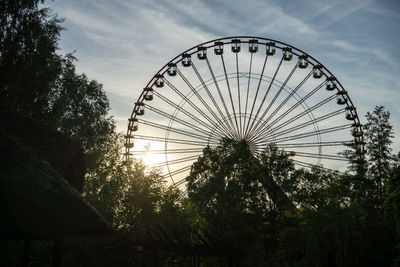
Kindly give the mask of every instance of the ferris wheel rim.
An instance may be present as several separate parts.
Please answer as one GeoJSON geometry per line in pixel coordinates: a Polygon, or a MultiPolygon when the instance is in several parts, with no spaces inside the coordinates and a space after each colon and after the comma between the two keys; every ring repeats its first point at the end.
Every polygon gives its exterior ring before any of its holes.
{"type": "MultiPolygon", "coordinates": [[[[234,39],[239,39],[243,43],[250,43],[250,40],[260,40],[264,41],[257,44],[267,46],[267,42],[272,42],[279,45],[273,47],[282,50],[287,47],[291,48],[292,54],[298,57],[306,54],[306,61],[314,67],[319,65],[323,73],[323,77],[333,77],[337,86],[335,90],[345,96],[347,107],[351,107],[352,113],[354,116],[354,126],[360,134],[359,140],[362,145],[362,150],[364,150],[363,133],[359,117],[355,105],[340,82],[332,73],[332,72],[316,59],[302,50],[294,46],[281,41],[268,38],[253,36],[229,36],[210,40],[194,46],[182,52],[169,61],[162,67],[159,70],[149,81],[142,91],[138,99],[137,103],[142,103],[145,101],[144,97],[146,93],[145,89],[154,87],[156,80],[161,76],[165,75],[168,70],[168,66],[172,64],[177,65],[182,59],[184,55],[192,55],[197,53],[199,47],[204,47],[207,49],[215,47],[217,42],[223,42],[223,45],[232,44],[234,39]]],[[[128,143],[132,137],[132,132],[128,126],[126,138],[128,143]]],[[[130,117],[130,121],[134,121],[136,119],[137,115],[134,108],[130,117]]],[[[129,148],[126,149],[126,154],[129,155],[129,148]]],[[[197,86],[200,87],[201,83],[197,86]]],[[[170,173],[169,169],[167,173],[170,173]]],[[[167,139],[166,135],[165,139],[167,139]]]]}
{"type": "MultiPolygon", "coordinates": [[[[213,43],[214,41],[214,45],[210,45],[210,46],[205,48],[210,48],[215,46],[215,42],[226,40],[231,40],[231,42],[227,42],[223,44],[231,44],[233,39],[250,39],[261,40],[278,43],[287,47],[293,48],[300,53],[308,56],[308,58],[312,59],[316,64],[311,63],[313,62],[307,61],[314,66],[317,65],[321,65],[323,69],[327,71],[331,75],[329,76],[335,77],[331,71],[327,68],[319,61],[315,58],[302,50],[294,46],[284,42],[273,39],[263,37],[253,36],[249,36],[243,35],[245,36],[233,36],[223,37],[204,42],[194,46],[184,51],[173,58],[169,61],[162,67],[161,67],[151,79],[145,87],[149,87],[154,81],[158,73],[159,74],[165,74],[166,70],[164,71],[162,70],[167,68],[169,63],[177,63],[176,60],[180,58],[184,54],[188,54],[193,55],[198,51],[191,51],[206,44],[213,43]]],[[[334,80],[340,85],[343,89],[343,87],[339,80],[334,80]]],[[[298,56],[301,54],[296,53],[292,51],[294,55],[298,56]]],[[[349,97],[350,102],[354,107],[354,104],[349,97]]],[[[139,97],[140,98],[142,97],[142,93],[139,97]]],[[[243,43],[249,43],[246,41],[243,43]]],[[[281,48],[280,46],[275,48],[281,48]]],[[[263,44],[262,42],[258,44],[263,44]]]]}
{"type": "MultiPolygon", "coordinates": [[[[251,36],[243,35],[245,36],[233,36],[223,37],[207,41],[194,46],[184,51],[173,58],[157,71],[156,73],[150,80],[145,87],[146,88],[151,86],[149,85],[153,85],[157,75],[161,74],[162,76],[166,73],[168,65],[171,63],[178,63],[177,59],[181,58],[183,54],[188,54],[192,55],[197,52],[195,49],[204,45],[214,43],[207,48],[215,47],[215,42],[226,40],[232,40],[223,44],[231,44],[233,39],[250,39],[261,40],[278,43],[286,47],[290,47],[296,50],[292,53],[297,56],[301,55],[295,52],[297,51],[299,52],[303,55],[307,55],[308,58],[313,60],[314,64],[307,59],[307,61],[313,65],[313,66],[320,65],[331,77],[335,77],[331,71],[327,68],[319,61],[315,58],[302,50],[294,46],[284,42],[273,39],[263,37],[251,36]]],[[[347,94],[347,92],[342,85],[339,80],[336,79],[335,81],[343,90],[347,97],[348,101],[350,101],[351,106],[356,107],[351,99],[347,94]]],[[[358,113],[355,111],[357,123],[361,124],[359,118],[358,113]]],[[[138,99],[143,99],[144,92],[143,90],[138,99]]],[[[134,112],[132,112],[131,117],[135,116],[134,112]]],[[[275,47],[281,49],[284,47],[275,47]]],[[[362,128],[360,128],[361,134],[362,132],[362,128]]],[[[249,43],[246,41],[243,43],[249,43]]],[[[263,44],[262,42],[258,44],[263,44]]]]}

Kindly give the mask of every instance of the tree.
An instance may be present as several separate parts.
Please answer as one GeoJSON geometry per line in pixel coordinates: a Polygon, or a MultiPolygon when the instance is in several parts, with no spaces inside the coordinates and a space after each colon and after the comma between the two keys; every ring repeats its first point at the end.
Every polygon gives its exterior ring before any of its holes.
{"type": "Polygon", "coordinates": [[[388,184],[388,196],[385,201],[385,206],[387,213],[387,217],[390,217],[393,221],[394,227],[397,233],[397,251],[398,255],[396,261],[396,266],[400,266],[400,151],[395,158],[392,166],[391,166],[388,184]]]}
{"type": "Polygon", "coordinates": [[[252,155],[249,145],[245,140],[239,141],[224,138],[215,149],[208,147],[203,151],[203,155],[193,164],[190,174],[186,179],[189,199],[207,223],[204,224],[208,231],[223,234],[232,240],[240,249],[240,257],[238,257],[238,264],[258,265],[267,260],[271,265],[274,260],[280,228],[279,221],[285,210],[295,211],[295,207],[287,195],[296,185],[296,172],[293,163],[290,158],[293,154],[278,150],[276,146],[270,145],[261,155],[260,160],[252,155]]]}
{"type": "Polygon", "coordinates": [[[264,179],[259,161],[253,160],[249,146],[246,141],[236,141],[229,139],[223,139],[218,147],[214,149],[208,147],[204,149],[203,154],[193,165],[190,174],[186,179],[189,199],[201,215],[207,222],[205,231],[222,236],[227,236],[237,246],[241,249],[240,261],[256,265],[262,261],[263,247],[263,241],[258,232],[262,227],[264,220],[264,215],[268,210],[266,192],[263,187],[264,179]]]}
{"type": "Polygon", "coordinates": [[[71,53],[64,56],[58,54],[58,43],[60,36],[62,19],[58,18],[56,13],[48,8],[38,8],[45,0],[4,0],[0,4],[0,104],[35,118],[81,142],[84,148],[89,169],[95,167],[100,161],[100,157],[106,154],[110,146],[108,139],[112,140],[116,124],[108,114],[110,108],[108,100],[101,84],[94,80],[90,80],[83,74],[77,74],[74,65],[76,59],[71,53]]]}
{"type": "Polygon", "coordinates": [[[113,223],[116,217],[114,211],[120,195],[121,181],[121,169],[106,168],[114,163],[116,158],[110,157],[108,163],[104,159],[113,153],[119,156],[120,152],[113,143],[118,139],[115,130],[115,123],[108,114],[109,108],[109,103],[101,84],[88,78],[84,75],[76,74],[73,55],[69,54],[65,56],[58,54],[58,42],[62,28],[61,24],[62,20],[50,8],[39,8],[45,0],[5,0],[0,2],[0,105],[4,106],[29,116],[44,123],[81,142],[86,154],[89,172],[86,177],[85,189],[86,193],[91,192],[91,201],[103,211],[105,216],[113,223]],[[115,175],[114,182],[108,183],[107,179],[115,175]],[[98,192],[102,196],[92,197],[98,192]],[[94,177],[94,172],[100,176],[94,177]],[[94,188],[96,181],[98,187],[94,188]]]}
{"type": "Polygon", "coordinates": [[[367,196],[367,189],[370,188],[369,180],[367,180],[367,171],[368,167],[365,155],[365,143],[363,137],[359,135],[359,131],[353,129],[352,134],[354,138],[353,142],[352,142],[346,146],[349,148],[338,154],[340,154],[347,158],[348,162],[347,172],[345,176],[342,177],[342,182],[347,185],[349,193],[348,195],[353,203],[360,203],[366,200],[367,196]]]}
{"type": "Polygon", "coordinates": [[[48,103],[49,103],[55,83],[61,72],[61,58],[56,52],[58,48],[58,42],[62,28],[60,24],[62,20],[48,8],[39,8],[39,4],[45,2],[42,0],[5,0],[0,2],[0,105],[4,105],[26,114],[45,121],[50,112],[48,103]]]}
{"type": "Polygon", "coordinates": [[[372,113],[368,112],[366,116],[367,122],[364,126],[366,144],[368,161],[368,177],[377,189],[375,194],[379,200],[379,205],[382,205],[384,200],[387,196],[387,191],[385,187],[388,181],[388,175],[392,158],[391,149],[390,144],[391,146],[393,135],[393,130],[389,121],[390,117],[390,113],[385,110],[383,106],[376,106],[372,113]]]}
{"type": "Polygon", "coordinates": [[[72,54],[67,54],[62,60],[61,71],[49,96],[49,106],[50,114],[47,121],[55,128],[67,135],[79,141],[82,145],[86,155],[88,169],[94,168],[108,152],[120,140],[116,138],[115,129],[115,123],[111,116],[108,115],[110,108],[108,99],[101,84],[94,80],[89,80],[85,74],[77,74],[74,63],[76,60],[72,54]]]}
{"type": "Polygon", "coordinates": [[[118,228],[121,223],[121,218],[122,201],[125,195],[128,183],[128,178],[126,174],[126,165],[121,156],[122,144],[123,140],[121,134],[114,133],[108,136],[107,148],[108,148],[106,153],[102,154],[101,158],[98,160],[95,168],[90,168],[85,176],[83,195],[106,219],[114,228],[118,228]]]}
{"type": "Polygon", "coordinates": [[[295,191],[294,188],[297,182],[296,179],[296,173],[294,164],[290,157],[296,155],[292,152],[288,153],[283,150],[279,150],[277,146],[273,144],[269,144],[261,155],[260,160],[264,177],[265,183],[264,187],[268,194],[270,209],[283,210],[295,210],[295,207],[292,201],[287,195],[295,191]]]}
{"type": "Polygon", "coordinates": [[[259,213],[265,211],[266,207],[263,206],[264,192],[262,192],[263,177],[261,171],[258,161],[253,160],[248,144],[244,141],[236,142],[229,139],[223,139],[220,146],[214,149],[208,147],[204,149],[203,154],[193,165],[190,175],[186,179],[188,183],[188,196],[201,207],[208,210],[216,213],[221,212],[227,213],[232,210],[259,213]]]}

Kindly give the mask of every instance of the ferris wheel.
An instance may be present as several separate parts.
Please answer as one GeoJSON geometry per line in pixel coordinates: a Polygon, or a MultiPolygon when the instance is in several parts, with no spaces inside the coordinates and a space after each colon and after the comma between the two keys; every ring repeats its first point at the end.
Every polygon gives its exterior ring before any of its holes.
{"type": "Polygon", "coordinates": [[[191,167],[206,146],[217,147],[223,137],[247,141],[254,156],[258,157],[269,144],[274,144],[280,149],[295,153],[293,160],[299,166],[305,167],[318,166],[331,169],[340,170],[344,168],[346,159],[340,153],[350,144],[363,145],[362,129],[356,109],[348,93],[333,74],[313,57],[297,48],[282,42],[265,38],[249,36],[237,36],[212,40],[193,47],[178,55],[162,67],[143,89],[135,104],[129,120],[125,146],[125,156],[143,160],[146,165],[159,169],[163,176],[177,186],[183,185],[191,167]]]}

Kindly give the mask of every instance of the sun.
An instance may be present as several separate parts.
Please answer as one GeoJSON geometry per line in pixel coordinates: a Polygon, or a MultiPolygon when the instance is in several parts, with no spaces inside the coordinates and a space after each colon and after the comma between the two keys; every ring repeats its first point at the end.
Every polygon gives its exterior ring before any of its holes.
{"type": "Polygon", "coordinates": [[[159,142],[152,142],[143,140],[139,140],[135,142],[135,149],[136,149],[141,153],[137,153],[134,157],[138,160],[141,160],[146,167],[148,169],[157,168],[163,171],[165,167],[163,163],[165,162],[165,156],[163,152],[163,144],[159,142]]]}

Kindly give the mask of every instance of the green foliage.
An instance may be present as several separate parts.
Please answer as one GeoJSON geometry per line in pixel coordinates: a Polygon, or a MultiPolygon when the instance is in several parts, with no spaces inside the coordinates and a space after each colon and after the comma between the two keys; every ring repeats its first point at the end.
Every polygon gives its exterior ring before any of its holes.
{"type": "Polygon", "coordinates": [[[400,266],[400,151],[394,161],[390,171],[388,187],[388,196],[385,201],[384,205],[387,212],[387,217],[389,217],[389,220],[393,220],[393,225],[396,230],[397,234],[397,251],[398,255],[396,261],[396,266],[400,266]]]}
{"type": "MultiPolygon", "coordinates": [[[[203,156],[193,165],[190,176],[187,177],[189,202],[192,209],[192,220],[202,222],[198,227],[204,231],[217,232],[238,244],[239,251],[235,261],[238,266],[361,266],[389,266],[395,255],[391,223],[382,224],[379,210],[371,208],[369,202],[361,202],[354,194],[357,173],[345,175],[315,167],[311,169],[295,169],[289,154],[279,150],[271,144],[262,155],[260,162],[251,156],[246,142],[236,142],[224,139],[216,149],[206,148],[203,152],[203,156]],[[264,180],[271,176],[278,189],[283,191],[296,205],[296,210],[279,209],[269,183],[264,180]]],[[[372,191],[373,184],[360,181],[362,186],[358,190],[366,187],[372,191]]],[[[398,207],[393,202],[387,203],[391,207],[398,207]]],[[[391,201],[398,198],[395,192],[391,201]]],[[[366,172],[358,177],[365,176],[366,172]]]]}
{"type": "MultiPolygon", "coordinates": [[[[156,170],[147,171],[147,167],[140,162],[131,160],[127,161],[121,157],[121,153],[124,141],[122,135],[114,134],[109,137],[109,145],[106,153],[102,158],[97,167],[87,173],[84,190],[84,195],[106,218],[115,228],[126,232],[133,233],[140,239],[144,238],[145,230],[147,226],[161,225],[160,217],[173,217],[178,208],[177,201],[180,197],[180,193],[177,189],[168,187],[165,182],[156,170]]],[[[167,219],[172,222],[172,218],[167,219]]]]}
{"type": "Polygon", "coordinates": [[[119,220],[118,216],[119,216],[118,212],[121,207],[121,199],[123,198],[127,183],[127,178],[125,174],[125,167],[120,155],[122,146],[121,141],[121,136],[115,133],[109,136],[107,151],[101,158],[96,167],[87,171],[85,178],[83,194],[86,199],[99,210],[102,215],[113,225],[118,225],[119,220]]]}
{"type": "Polygon", "coordinates": [[[121,221],[121,227],[133,233],[140,235],[141,239],[145,237],[145,230],[147,226],[154,225],[157,220],[157,215],[161,205],[162,199],[162,194],[165,186],[160,175],[154,171],[153,171],[146,175],[144,173],[144,166],[140,165],[140,163],[134,163],[133,168],[128,167],[127,173],[129,182],[128,182],[125,196],[122,200],[123,204],[123,209],[121,213],[123,217],[121,221]]]}
{"type": "Polygon", "coordinates": [[[48,121],[51,125],[74,139],[79,140],[83,147],[87,158],[87,167],[91,168],[96,167],[97,162],[102,160],[103,155],[107,154],[111,147],[118,142],[115,135],[115,123],[108,113],[110,108],[108,100],[101,84],[94,80],[89,80],[85,74],[77,74],[74,66],[75,59],[72,54],[68,54],[62,60],[62,70],[50,95],[49,107],[51,114],[48,121]]]}
{"type": "Polygon", "coordinates": [[[10,107],[39,119],[45,119],[50,112],[48,104],[56,81],[60,74],[61,70],[61,57],[56,54],[61,28],[60,24],[62,20],[48,8],[39,8],[39,3],[43,3],[43,1],[35,0],[5,0],[0,2],[0,104],[10,107]]]}
{"type": "Polygon", "coordinates": [[[305,169],[299,169],[296,176],[297,180],[296,186],[292,192],[291,190],[291,197],[300,207],[317,211],[330,207],[337,207],[339,208],[349,206],[349,191],[342,176],[335,172],[329,171],[316,167],[309,170],[305,169]]]}
{"type": "Polygon", "coordinates": [[[190,205],[201,215],[195,217],[197,221],[205,220],[200,231],[216,234],[221,237],[230,239],[237,246],[241,248],[241,262],[246,262],[250,265],[256,265],[263,257],[263,239],[259,233],[263,226],[263,215],[268,209],[266,191],[260,163],[252,156],[248,145],[245,141],[237,142],[225,138],[215,150],[208,147],[204,149],[203,154],[193,166],[190,175],[186,178],[190,205]]]}
{"type": "MultiPolygon", "coordinates": [[[[355,137],[354,141],[350,144],[348,146],[349,149],[344,150],[343,152],[339,153],[348,159],[348,172],[343,181],[347,184],[347,188],[349,188],[349,196],[352,201],[361,202],[366,201],[368,194],[367,189],[371,187],[371,182],[367,178],[367,171],[368,167],[365,155],[365,148],[363,139],[359,137],[355,137]]],[[[357,132],[353,129],[353,136],[357,132]]]]}
{"type": "Polygon", "coordinates": [[[87,155],[88,167],[91,168],[95,167],[101,156],[105,154],[109,146],[109,137],[114,134],[115,123],[108,114],[109,108],[109,103],[101,84],[93,80],[89,80],[85,75],[76,73],[74,63],[75,59],[71,53],[63,57],[57,53],[62,21],[55,13],[48,8],[40,8],[39,4],[45,2],[37,0],[25,0],[21,1],[5,0],[0,3],[0,104],[16,110],[39,120],[81,142],[87,155]]]}
{"type": "Polygon", "coordinates": [[[383,106],[376,106],[372,113],[368,112],[366,116],[367,122],[364,126],[368,160],[368,179],[370,179],[377,191],[370,193],[378,199],[381,205],[387,196],[387,194],[385,186],[387,183],[391,160],[392,159],[391,148],[390,146],[392,142],[393,134],[393,129],[389,122],[390,115],[389,111],[385,111],[383,106]]]}
{"type": "MultiPolygon", "coordinates": [[[[121,266],[130,266],[132,262],[140,266],[160,266],[171,261],[176,263],[185,262],[187,258],[174,255],[170,253],[147,251],[148,247],[153,245],[150,236],[161,229],[170,235],[186,241],[190,240],[190,227],[187,212],[184,212],[180,200],[181,193],[178,189],[169,187],[156,170],[150,170],[139,161],[126,161],[121,156],[123,141],[122,136],[115,133],[112,145],[97,167],[88,173],[85,182],[84,195],[109,222],[118,233],[114,238],[104,243],[103,246],[117,246],[122,248],[109,251],[104,255],[97,255],[106,262],[101,264],[93,258],[92,264],[108,266],[110,264],[117,264],[121,266]],[[128,249],[134,245],[146,244],[146,251],[136,252],[128,249]]],[[[92,244],[93,249],[99,244],[92,244]]],[[[88,253],[96,253],[94,250],[88,253]]]]}
{"type": "Polygon", "coordinates": [[[198,159],[193,165],[190,175],[187,177],[189,197],[203,209],[211,212],[220,213],[226,213],[247,211],[250,213],[260,213],[264,208],[259,200],[263,198],[262,181],[261,169],[258,163],[253,160],[248,145],[244,142],[234,142],[225,138],[216,149],[205,148],[203,156],[198,159]]]}
{"type": "Polygon", "coordinates": [[[268,201],[269,209],[283,208],[281,206],[289,206],[293,205],[291,200],[286,197],[286,194],[290,192],[294,192],[297,182],[297,174],[295,170],[293,161],[289,158],[295,154],[293,153],[287,153],[278,149],[274,144],[270,144],[261,155],[260,161],[262,174],[262,182],[264,183],[264,187],[270,201],[268,201]]]}
{"type": "Polygon", "coordinates": [[[397,233],[400,235],[400,152],[396,157],[396,158],[390,170],[390,176],[388,188],[389,193],[389,197],[386,199],[385,204],[390,211],[395,221],[397,233]]]}

